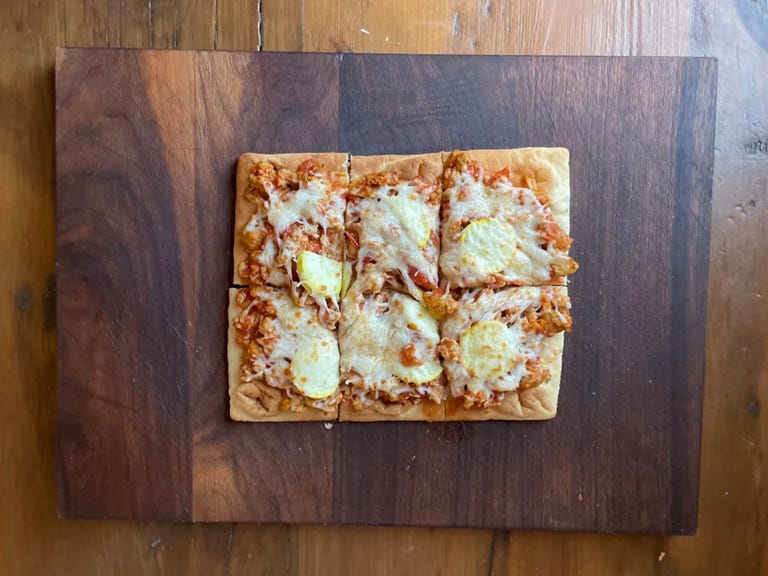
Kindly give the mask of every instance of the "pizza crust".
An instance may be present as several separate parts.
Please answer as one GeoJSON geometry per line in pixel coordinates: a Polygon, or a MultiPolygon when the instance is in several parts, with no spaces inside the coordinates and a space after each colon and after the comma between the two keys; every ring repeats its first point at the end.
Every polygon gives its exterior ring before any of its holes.
{"type": "MultiPolygon", "coordinates": [[[[254,206],[245,196],[249,180],[249,171],[256,163],[265,161],[294,173],[301,163],[309,159],[314,159],[322,163],[327,171],[332,172],[347,173],[349,155],[345,153],[308,153],[266,154],[246,153],[241,155],[238,161],[236,177],[235,218],[234,227],[233,256],[233,284],[238,285],[245,285],[249,283],[239,275],[237,270],[238,264],[246,258],[247,254],[244,246],[240,238],[241,232],[250,219],[254,212],[254,206]]],[[[286,284],[276,284],[281,286],[286,284]]]]}
{"type": "Polygon", "coordinates": [[[401,180],[413,180],[419,175],[426,181],[436,181],[442,174],[443,164],[441,152],[416,155],[395,155],[351,156],[350,165],[350,180],[369,174],[385,171],[394,171],[401,180]]]}
{"type": "Polygon", "coordinates": [[[253,212],[253,204],[245,199],[245,192],[247,188],[249,172],[252,166],[258,162],[259,156],[252,154],[242,154],[239,159],[237,166],[236,183],[235,220],[233,234],[233,283],[240,286],[244,283],[238,272],[238,264],[247,258],[245,247],[240,239],[241,232],[250,218],[253,212]]]}
{"type": "MultiPolygon", "coordinates": [[[[466,150],[471,158],[493,172],[509,166],[514,174],[531,177],[536,183],[536,191],[548,198],[553,220],[568,234],[570,229],[570,183],[569,150],[565,148],[530,147],[526,148],[491,150],[466,150]]],[[[443,154],[443,162],[447,161],[450,152],[443,154]]]]}
{"type": "Polygon", "coordinates": [[[348,403],[343,402],[340,407],[339,416],[339,421],[356,421],[360,422],[383,421],[443,421],[445,417],[445,405],[429,401],[411,402],[400,404],[387,403],[377,400],[369,407],[357,409],[348,403]]]}
{"type": "Polygon", "coordinates": [[[228,364],[228,377],[230,405],[230,419],[237,421],[260,422],[319,421],[336,420],[339,411],[326,412],[307,405],[301,412],[277,410],[265,410],[264,405],[253,398],[274,398],[276,394],[280,394],[279,390],[262,382],[243,383],[240,379],[240,372],[245,353],[243,349],[236,341],[236,333],[233,322],[241,311],[235,300],[238,288],[229,288],[227,360],[228,364]]]}

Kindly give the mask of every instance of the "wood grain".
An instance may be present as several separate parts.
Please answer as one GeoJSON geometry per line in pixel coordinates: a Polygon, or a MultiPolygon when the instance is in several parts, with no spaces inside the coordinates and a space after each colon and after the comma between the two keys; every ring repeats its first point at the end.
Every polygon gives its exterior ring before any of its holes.
{"type": "MultiPolygon", "coordinates": [[[[690,34],[690,53],[720,58],[716,171],[713,208],[700,522],[698,537],[665,538],[541,533],[466,532],[460,554],[404,553],[414,543],[424,551],[440,545],[456,531],[413,528],[369,528],[362,537],[359,528],[231,525],[160,525],[151,523],[56,520],[53,478],[55,335],[50,329],[54,263],[53,140],[53,48],[56,44],[149,47],[148,3],[127,1],[111,12],[111,23],[136,17],[135,37],[122,33],[122,43],[105,37],[103,22],[87,15],[101,11],[104,0],[0,3],[3,97],[0,101],[0,172],[5,186],[0,203],[7,218],[0,241],[7,273],[0,275],[0,340],[9,354],[0,355],[0,371],[6,375],[5,400],[0,406],[0,460],[13,463],[8,474],[0,474],[0,553],[6,574],[59,574],[65,565],[69,574],[199,574],[221,573],[292,574],[341,573],[343,565],[369,566],[375,556],[394,573],[470,573],[456,564],[473,559],[491,574],[761,574],[767,573],[765,481],[768,477],[766,395],[766,363],[758,327],[767,325],[766,310],[736,291],[742,283],[764,289],[768,282],[759,246],[764,244],[768,215],[763,208],[765,163],[757,153],[768,119],[754,83],[768,76],[767,32],[750,32],[736,8],[764,9],[765,2],[698,0],[689,0],[674,1],[677,17],[669,17],[668,2],[622,1],[615,20],[596,17],[581,3],[559,2],[547,21],[526,8],[529,2],[507,4],[512,19],[519,19],[527,37],[522,50],[531,53],[533,40],[550,24],[561,33],[549,36],[547,51],[554,54],[628,54],[627,34],[648,55],[684,55],[690,34]],[[593,52],[573,41],[578,37],[595,43],[593,52]],[[330,543],[339,554],[318,556],[330,543]],[[742,217],[735,206],[751,209],[742,217]]],[[[420,1],[397,6],[410,12],[391,10],[379,20],[380,27],[396,22],[420,30],[388,51],[409,52],[424,44],[428,52],[470,51],[450,46],[452,8],[474,11],[483,1],[459,0],[448,6],[437,5],[427,19],[414,20],[420,1]],[[430,22],[437,18],[446,33],[430,22]]],[[[303,28],[322,30],[327,14],[303,14],[297,1],[262,0],[265,49],[318,50],[309,39],[301,41],[303,28]]],[[[219,46],[251,50],[233,39],[253,37],[252,22],[233,0],[218,4],[232,8],[232,28],[219,24],[219,46]]],[[[520,35],[498,34],[499,50],[511,52],[520,35]]],[[[352,42],[336,35],[329,41],[316,32],[313,43],[352,42]]],[[[205,10],[189,17],[210,24],[214,13],[205,10]]],[[[350,21],[347,34],[356,35],[368,23],[350,21]]],[[[487,33],[480,19],[477,28],[461,27],[470,36],[487,33]]],[[[759,12],[753,12],[751,22],[760,24],[759,12]]]]}
{"type": "Polygon", "coordinates": [[[326,568],[330,573],[347,574],[364,574],[374,576],[385,576],[395,574],[409,576],[420,576],[426,573],[452,573],[470,576],[484,576],[490,573],[491,561],[488,551],[493,544],[493,533],[489,531],[437,529],[386,529],[370,527],[337,527],[303,526],[298,533],[298,554],[299,564],[296,571],[300,574],[315,574],[326,568]]]}
{"type": "MultiPolygon", "coordinates": [[[[215,48],[218,41],[219,3],[215,0],[197,0],[146,2],[125,2],[121,0],[61,0],[50,3],[50,7],[58,16],[63,28],[62,45],[144,48],[181,48],[198,49],[215,48]]],[[[228,3],[229,7],[222,9],[222,20],[230,34],[226,37],[249,38],[252,25],[247,18],[251,0],[236,0],[228,3]],[[230,24],[235,13],[243,17],[239,26],[230,24]]]]}
{"type": "Polygon", "coordinates": [[[287,521],[687,533],[695,530],[716,68],[711,60],[520,58],[134,52],[70,50],[62,51],[57,76],[58,149],[60,489],[64,515],[213,520],[287,521]],[[527,146],[565,146],[572,150],[572,227],[582,271],[569,288],[579,325],[566,346],[560,414],[554,421],[534,424],[480,423],[336,423],[331,431],[318,423],[280,426],[233,425],[226,416],[225,309],[231,258],[226,258],[231,235],[233,162],[242,151],[342,150],[362,154],[527,146]],[[409,100],[409,108],[394,110],[390,103],[409,100]],[[134,476],[133,470],[157,472],[157,476],[134,476]]]}
{"type": "Polygon", "coordinates": [[[3,182],[0,205],[4,215],[0,243],[3,271],[0,275],[0,370],[4,398],[0,403],[0,538],[0,557],[6,573],[20,574],[39,564],[40,554],[54,541],[50,530],[41,531],[55,516],[55,496],[54,469],[56,346],[55,321],[55,205],[53,189],[54,173],[54,119],[52,69],[52,48],[60,34],[56,20],[46,13],[45,7],[26,3],[0,3],[1,34],[0,45],[4,55],[0,62],[0,174],[3,182]]]}
{"type": "Polygon", "coordinates": [[[695,572],[761,574],[768,573],[768,459],[766,455],[768,436],[768,357],[765,353],[768,336],[768,273],[762,248],[768,244],[768,146],[760,143],[768,141],[768,101],[753,96],[768,91],[768,3],[745,1],[726,2],[699,2],[691,48],[697,53],[717,53],[722,74],[718,84],[718,118],[713,205],[707,346],[707,359],[702,456],[701,520],[698,537],[693,541],[673,539],[668,552],[673,569],[695,572]],[[739,558],[738,567],[732,566],[730,558],[739,558]]]}
{"type": "MultiPolygon", "coordinates": [[[[572,150],[572,233],[582,241],[573,251],[583,270],[569,288],[579,326],[566,343],[560,415],[551,425],[511,428],[502,424],[443,426],[440,432],[462,440],[455,445],[405,425],[394,433],[369,426],[344,437],[337,447],[337,467],[354,469],[364,446],[373,446],[361,471],[399,469],[408,457],[428,458],[435,478],[459,478],[443,484],[460,525],[493,525],[493,518],[505,518],[514,525],[568,529],[635,530],[643,526],[687,532],[695,527],[696,503],[685,496],[698,492],[697,462],[683,458],[684,446],[698,446],[703,358],[710,170],[695,170],[712,150],[713,126],[707,122],[714,109],[714,64],[691,61],[668,67],[659,61],[540,59],[536,60],[392,58],[348,55],[342,62],[341,78],[342,105],[340,145],[354,154],[409,153],[436,148],[501,148],[525,145],[564,146],[572,150]],[[496,483],[510,476],[510,462],[535,463],[530,475],[538,480],[496,483]],[[387,102],[410,101],[410,106],[394,115],[387,102]],[[669,508],[670,517],[653,517],[653,507],[669,508]],[[473,500],[474,494],[497,493],[500,498],[473,500]],[[579,439],[572,443],[562,439],[578,429],[579,439]],[[685,85],[681,94],[668,91],[680,81],[685,85]],[[653,309],[654,313],[637,318],[636,310],[653,309]],[[484,466],[467,466],[471,454],[484,466]],[[461,486],[484,486],[467,494],[461,486]],[[550,477],[547,471],[556,469],[562,476],[550,477]],[[622,269],[620,278],[608,271],[622,269]],[[590,510],[589,520],[580,510],[590,510]]],[[[370,499],[362,489],[343,498],[342,521],[368,507],[377,522],[401,522],[397,509],[371,506],[373,502],[402,500],[397,481],[366,488],[385,490],[370,499]]],[[[419,504],[440,518],[451,514],[414,474],[407,487],[427,499],[419,504]]]]}
{"type": "Polygon", "coordinates": [[[262,0],[240,0],[236,1],[215,1],[216,11],[214,25],[215,30],[213,48],[227,50],[261,50],[261,43],[262,37],[260,8],[262,0]]]}
{"type": "Polygon", "coordinates": [[[264,50],[297,51],[487,54],[509,54],[682,55],[687,52],[688,0],[677,0],[660,3],[625,0],[574,0],[565,4],[540,0],[512,3],[496,0],[459,1],[453,0],[424,1],[398,0],[387,2],[356,2],[348,0],[262,0],[264,50]]]}
{"type": "MultiPolygon", "coordinates": [[[[6,471],[0,475],[0,552],[4,574],[103,574],[220,573],[228,563],[246,562],[246,552],[231,545],[231,525],[180,525],[139,522],[63,521],[57,518],[54,445],[56,415],[56,325],[54,131],[54,49],[57,44],[117,45],[113,35],[110,41],[93,16],[104,2],[87,1],[68,4],[52,0],[34,2],[0,3],[0,44],[5,55],[0,61],[0,126],[0,171],[4,184],[0,202],[6,215],[0,240],[6,270],[0,277],[0,341],[6,353],[0,355],[0,370],[4,375],[4,401],[0,403],[0,459],[6,471]]],[[[148,3],[116,2],[110,20],[145,22],[140,16],[148,3]]],[[[260,538],[277,544],[285,537],[280,527],[260,527],[260,538]]],[[[135,42],[123,35],[123,45],[149,47],[148,32],[137,27],[135,42]]],[[[273,564],[265,552],[265,566],[280,566],[280,554],[273,564]]],[[[193,15],[199,20],[210,20],[210,13],[193,15]]],[[[266,549],[278,551],[282,548],[270,544],[266,549]]],[[[237,12],[237,1],[227,2],[237,12]]]]}
{"type": "Polygon", "coordinates": [[[199,225],[194,245],[203,246],[210,257],[201,260],[189,252],[196,264],[194,283],[198,302],[217,302],[216,306],[203,307],[192,321],[199,335],[195,349],[204,353],[193,384],[194,481],[193,486],[194,518],[204,520],[232,520],[329,522],[331,518],[333,463],[333,435],[319,422],[298,423],[287,426],[233,424],[229,419],[225,362],[227,290],[232,277],[231,232],[234,226],[234,191],[235,161],[245,150],[270,153],[336,149],[338,142],[338,58],[330,55],[313,55],[293,61],[287,68],[281,54],[246,54],[200,53],[196,55],[197,98],[196,117],[195,208],[199,225]]]}
{"type": "Polygon", "coordinates": [[[194,158],[194,74],[192,53],[177,52],[157,60],[148,53],[96,51],[87,59],[61,50],[57,62],[57,312],[59,344],[58,365],[58,464],[62,515],[101,516],[109,509],[113,517],[161,519],[191,517],[191,461],[188,416],[189,389],[187,304],[197,308],[187,296],[184,279],[190,273],[185,251],[186,235],[176,231],[190,229],[186,206],[193,190],[194,158]],[[93,79],[111,77],[108,85],[93,83],[93,79]]]}
{"type": "Polygon", "coordinates": [[[232,260],[218,257],[231,249],[232,181],[235,160],[243,150],[333,149],[336,145],[338,58],[331,56],[308,57],[286,69],[277,55],[167,53],[62,50],[57,75],[59,155],[58,164],[60,365],[59,370],[60,463],[63,515],[168,519],[233,519],[330,521],[333,438],[318,423],[284,427],[279,435],[270,427],[233,426],[225,416],[225,389],[224,353],[226,302],[232,260]],[[145,394],[157,383],[161,383],[154,406],[145,394]],[[282,476],[287,482],[274,484],[273,479],[282,476]],[[142,267],[158,272],[143,275],[142,267]],[[194,463],[189,442],[195,443],[194,463]],[[297,491],[292,483],[310,488],[297,491]],[[141,499],[149,505],[139,511],[141,499]]]}

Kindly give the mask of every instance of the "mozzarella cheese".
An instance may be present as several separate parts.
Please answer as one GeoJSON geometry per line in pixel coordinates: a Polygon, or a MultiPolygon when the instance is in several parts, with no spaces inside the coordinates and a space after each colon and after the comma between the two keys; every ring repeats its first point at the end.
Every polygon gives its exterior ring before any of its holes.
{"type": "Polygon", "coordinates": [[[343,226],[344,200],[340,194],[331,194],[327,179],[320,177],[316,177],[307,182],[303,182],[299,189],[287,195],[286,199],[281,199],[280,194],[273,187],[268,187],[269,201],[268,220],[277,233],[278,237],[294,223],[311,224],[318,224],[324,229],[343,226]]]}
{"type": "MultiPolygon", "coordinates": [[[[406,296],[396,294],[391,305],[395,308],[396,314],[400,314],[395,323],[405,325],[400,327],[408,332],[426,336],[428,342],[435,346],[439,343],[438,324],[435,318],[428,312],[424,306],[417,301],[406,296]],[[402,305],[402,313],[397,309],[402,305]]],[[[418,356],[422,363],[416,366],[407,366],[402,363],[399,358],[395,358],[391,365],[391,371],[401,379],[409,383],[420,384],[435,380],[442,372],[442,367],[437,358],[422,355],[423,349],[417,347],[418,356]]]]}
{"type": "Polygon", "coordinates": [[[424,248],[430,237],[434,224],[434,210],[429,210],[428,206],[422,201],[419,194],[410,190],[408,185],[400,184],[396,189],[399,193],[395,195],[383,195],[383,201],[391,213],[399,223],[409,240],[420,249],[424,248]]]}
{"type": "Polygon", "coordinates": [[[473,325],[468,332],[461,336],[462,360],[470,375],[486,380],[498,379],[508,373],[514,364],[518,343],[509,329],[499,321],[491,320],[487,321],[481,321],[473,325]]]}
{"type": "MultiPolygon", "coordinates": [[[[296,305],[285,290],[258,288],[259,299],[268,301],[274,306],[276,313],[272,322],[272,337],[268,357],[254,359],[254,363],[244,369],[244,382],[262,378],[271,385],[289,390],[292,385],[301,393],[312,399],[328,398],[337,392],[340,378],[338,345],[334,332],[322,325],[318,318],[318,313],[315,308],[296,305]],[[253,369],[258,364],[258,370],[253,369]]],[[[251,305],[255,305],[256,299],[251,305]]]]}
{"type": "Polygon", "coordinates": [[[399,320],[404,324],[407,329],[423,334],[437,334],[438,328],[437,321],[420,302],[399,293],[394,293],[390,301],[392,306],[396,311],[399,316],[399,320]]]}
{"type": "Polygon", "coordinates": [[[272,230],[256,257],[258,262],[266,273],[268,284],[276,286],[288,286],[295,301],[303,306],[311,297],[320,308],[323,320],[333,327],[338,319],[338,296],[341,290],[342,276],[340,257],[343,249],[343,231],[346,200],[346,181],[340,178],[338,182],[326,174],[317,174],[308,180],[299,180],[298,188],[289,190],[279,189],[270,182],[264,182],[263,186],[266,197],[257,214],[252,217],[243,230],[243,234],[254,233],[257,229],[272,230]],[[298,273],[298,282],[294,281],[294,263],[298,273]],[[337,189],[343,185],[345,190],[337,189]]]}
{"type": "Polygon", "coordinates": [[[393,373],[403,381],[414,384],[421,384],[429,382],[439,377],[442,373],[442,366],[437,362],[430,361],[417,366],[404,366],[399,363],[395,363],[393,367],[393,373]]]}
{"type": "Polygon", "coordinates": [[[243,230],[243,234],[253,234],[261,230],[263,226],[262,221],[262,216],[259,214],[253,214],[249,219],[246,225],[243,230]]]}
{"type": "Polygon", "coordinates": [[[305,250],[298,253],[297,261],[297,270],[300,281],[312,294],[323,298],[336,296],[340,293],[342,286],[342,262],[305,250]]]}

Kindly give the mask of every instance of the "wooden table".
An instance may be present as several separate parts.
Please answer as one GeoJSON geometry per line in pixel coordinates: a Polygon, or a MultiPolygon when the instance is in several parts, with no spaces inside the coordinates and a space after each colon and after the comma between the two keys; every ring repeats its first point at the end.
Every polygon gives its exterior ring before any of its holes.
{"type": "Polygon", "coordinates": [[[768,266],[764,255],[768,237],[768,1],[764,0],[601,0],[508,2],[460,0],[343,2],[339,0],[206,0],[138,2],[113,0],[40,0],[0,4],[0,87],[0,215],[0,248],[4,265],[0,280],[0,370],[3,394],[0,406],[0,561],[6,574],[363,574],[763,574],[768,573],[768,457],[768,417],[761,409],[768,401],[768,266]],[[231,525],[186,525],[57,520],[54,472],[55,342],[53,63],[55,45],[270,50],[540,54],[705,55],[719,57],[718,129],[713,206],[699,533],[696,537],[646,537],[391,528],[231,525]]]}

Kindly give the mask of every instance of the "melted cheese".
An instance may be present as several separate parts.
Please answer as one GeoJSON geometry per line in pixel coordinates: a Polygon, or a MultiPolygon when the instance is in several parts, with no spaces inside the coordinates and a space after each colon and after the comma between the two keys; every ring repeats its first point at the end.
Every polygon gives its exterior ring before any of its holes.
{"type": "Polygon", "coordinates": [[[538,231],[553,221],[549,207],[542,205],[532,190],[514,187],[507,179],[501,179],[488,187],[468,174],[457,171],[453,185],[442,192],[450,205],[445,214],[442,231],[443,245],[439,263],[443,272],[454,286],[477,287],[486,283],[488,273],[498,273],[510,282],[540,283],[551,279],[550,266],[560,252],[542,238],[538,231]],[[468,221],[468,225],[460,231],[461,227],[468,221]]]}
{"type": "Polygon", "coordinates": [[[299,189],[287,195],[285,199],[281,199],[277,190],[268,189],[269,199],[268,220],[280,237],[292,224],[296,223],[320,225],[324,230],[333,227],[339,227],[343,225],[344,201],[340,194],[332,194],[325,178],[317,177],[307,182],[303,182],[299,189]]]}
{"type": "Polygon", "coordinates": [[[393,294],[392,298],[390,302],[398,315],[398,320],[408,329],[423,334],[437,334],[438,326],[437,321],[422,304],[413,299],[401,294],[393,294]]]}
{"type": "Polygon", "coordinates": [[[404,294],[385,292],[388,301],[380,302],[350,290],[343,302],[343,311],[339,334],[339,344],[341,351],[341,371],[356,375],[352,382],[375,396],[382,391],[391,398],[408,391],[427,392],[419,386],[435,380],[443,372],[437,353],[439,338],[437,322],[419,302],[404,294]],[[401,349],[413,344],[416,356],[423,363],[418,366],[405,366],[401,360],[401,349]]]}
{"type": "MultiPolygon", "coordinates": [[[[410,277],[411,268],[420,271],[434,284],[438,284],[437,267],[437,247],[429,242],[431,235],[439,231],[439,206],[428,203],[429,194],[419,193],[415,186],[407,182],[403,182],[394,187],[381,186],[372,197],[358,199],[356,203],[350,205],[349,212],[352,218],[359,218],[361,225],[356,275],[361,275],[363,262],[376,262],[373,276],[382,280],[388,272],[396,271],[410,293],[415,296],[421,292],[410,277]]],[[[376,285],[375,290],[381,289],[381,285],[376,285]]]]}
{"type": "MultiPolygon", "coordinates": [[[[384,317],[387,308],[367,300],[363,309],[358,312],[347,311],[343,309],[339,337],[339,345],[342,353],[341,362],[342,371],[352,369],[372,381],[386,380],[390,373],[386,362],[382,361],[387,349],[390,333],[390,325],[384,317]]],[[[350,306],[357,306],[354,302],[350,306]]]]}
{"type": "MultiPolygon", "coordinates": [[[[437,320],[419,302],[405,296],[395,295],[392,305],[399,316],[394,323],[399,324],[398,328],[425,336],[435,347],[439,341],[437,320]],[[397,310],[402,305],[402,311],[397,310]]],[[[417,347],[417,355],[422,363],[417,366],[409,366],[403,365],[399,358],[394,358],[391,364],[391,371],[404,381],[415,384],[421,384],[431,381],[440,376],[442,372],[442,367],[436,357],[425,356],[421,353],[425,350],[417,347]]]]}
{"type": "Polygon", "coordinates": [[[265,242],[256,258],[267,272],[267,283],[276,286],[288,286],[295,301],[305,306],[311,297],[320,308],[322,317],[330,326],[334,326],[338,317],[338,296],[341,289],[341,263],[331,256],[340,257],[343,249],[342,233],[344,224],[345,196],[344,192],[333,187],[326,176],[318,175],[307,181],[302,181],[298,189],[293,191],[280,191],[268,182],[263,185],[267,196],[262,213],[252,217],[244,229],[243,234],[267,228],[265,219],[274,231],[265,242]],[[300,282],[293,282],[295,264],[300,282]]]}
{"type": "Polygon", "coordinates": [[[248,221],[246,225],[243,230],[243,234],[255,233],[262,229],[262,216],[259,214],[253,214],[248,221]]]}
{"type": "Polygon", "coordinates": [[[403,381],[414,384],[422,384],[433,380],[439,377],[442,373],[442,366],[437,361],[429,361],[417,366],[404,366],[399,363],[393,363],[393,373],[403,381]]]}
{"type": "Polygon", "coordinates": [[[507,374],[515,364],[519,344],[518,340],[510,329],[500,321],[488,320],[479,322],[473,325],[468,332],[461,336],[462,360],[470,375],[486,380],[497,379],[507,374]]]}
{"type": "Polygon", "coordinates": [[[419,194],[410,190],[407,185],[400,184],[397,188],[399,193],[395,195],[384,195],[383,200],[389,210],[396,219],[410,241],[420,249],[424,248],[429,239],[434,226],[434,210],[430,210],[428,206],[422,201],[419,194]]]}

